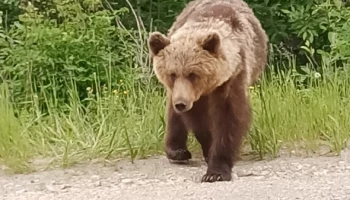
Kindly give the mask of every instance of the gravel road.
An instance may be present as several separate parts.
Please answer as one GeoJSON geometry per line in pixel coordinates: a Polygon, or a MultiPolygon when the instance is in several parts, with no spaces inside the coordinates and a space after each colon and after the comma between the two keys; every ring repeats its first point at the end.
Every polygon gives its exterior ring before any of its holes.
{"type": "Polygon", "coordinates": [[[114,167],[110,166],[104,167],[100,164],[87,164],[64,170],[60,169],[45,171],[24,175],[0,175],[0,198],[6,200],[74,200],[95,200],[99,199],[104,200],[149,200],[192,199],[205,200],[209,199],[228,200],[292,200],[296,199],[319,200],[350,200],[350,163],[343,157],[284,158],[280,158],[270,161],[242,161],[237,163],[233,170],[233,178],[232,182],[210,183],[199,183],[206,168],[206,163],[196,160],[187,165],[179,165],[171,164],[162,156],[142,160],[138,160],[133,164],[126,160],[120,162],[114,167]]]}

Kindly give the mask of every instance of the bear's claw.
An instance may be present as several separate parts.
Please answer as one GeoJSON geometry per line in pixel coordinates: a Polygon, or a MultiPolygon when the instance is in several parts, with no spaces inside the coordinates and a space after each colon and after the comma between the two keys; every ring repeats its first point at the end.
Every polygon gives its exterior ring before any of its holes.
{"type": "Polygon", "coordinates": [[[181,164],[185,164],[189,162],[189,158],[190,160],[192,157],[191,153],[187,150],[183,149],[180,149],[176,150],[168,150],[167,153],[167,157],[171,163],[181,164]]]}
{"type": "Polygon", "coordinates": [[[230,181],[231,179],[231,175],[225,175],[217,173],[213,173],[209,174],[205,174],[202,178],[201,182],[203,183],[204,182],[210,182],[208,183],[223,181],[230,181]]]}

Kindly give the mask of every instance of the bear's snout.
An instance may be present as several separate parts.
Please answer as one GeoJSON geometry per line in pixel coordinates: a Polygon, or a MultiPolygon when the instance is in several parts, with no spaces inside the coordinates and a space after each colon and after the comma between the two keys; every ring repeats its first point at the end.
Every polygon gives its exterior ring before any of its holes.
{"type": "Polygon", "coordinates": [[[187,106],[186,105],[186,104],[181,102],[176,104],[175,105],[175,109],[179,112],[181,112],[185,110],[187,106]]]}
{"type": "Polygon", "coordinates": [[[178,113],[182,113],[190,110],[192,107],[195,100],[195,94],[191,82],[184,78],[180,77],[174,83],[174,85],[172,89],[172,95],[171,93],[173,105],[174,110],[178,113]]]}
{"type": "Polygon", "coordinates": [[[179,101],[175,101],[174,104],[174,108],[176,112],[180,113],[185,112],[191,109],[192,105],[191,107],[192,104],[183,100],[177,100],[179,101]]]}

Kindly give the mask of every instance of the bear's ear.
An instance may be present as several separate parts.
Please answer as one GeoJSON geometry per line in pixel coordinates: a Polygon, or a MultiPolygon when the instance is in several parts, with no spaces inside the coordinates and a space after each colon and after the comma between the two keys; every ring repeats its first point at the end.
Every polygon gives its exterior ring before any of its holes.
{"type": "Polygon", "coordinates": [[[220,38],[218,34],[216,33],[210,33],[206,35],[201,42],[201,45],[203,49],[214,55],[216,55],[218,53],[220,45],[220,38]]]}
{"type": "Polygon", "coordinates": [[[166,36],[159,32],[152,32],[148,40],[148,46],[152,57],[156,55],[168,45],[170,44],[170,41],[166,36]]]}

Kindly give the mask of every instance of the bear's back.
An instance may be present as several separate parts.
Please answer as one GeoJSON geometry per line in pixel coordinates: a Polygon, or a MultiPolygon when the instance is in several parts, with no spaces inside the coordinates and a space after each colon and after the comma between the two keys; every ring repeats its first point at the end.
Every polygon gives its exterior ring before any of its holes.
{"type": "Polygon", "coordinates": [[[245,2],[241,0],[195,0],[191,1],[177,17],[171,28],[170,28],[168,32],[168,36],[171,37],[177,30],[181,28],[187,23],[195,23],[202,26],[215,26],[215,23],[211,23],[210,21],[221,21],[231,26],[233,32],[235,29],[242,28],[240,25],[240,19],[244,16],[254,16],[254,14],[245,2]],[[197,22],[205,22],[200,24],[197,22]],[[208,21],[210,23],[204,23],[208,21]]]}

